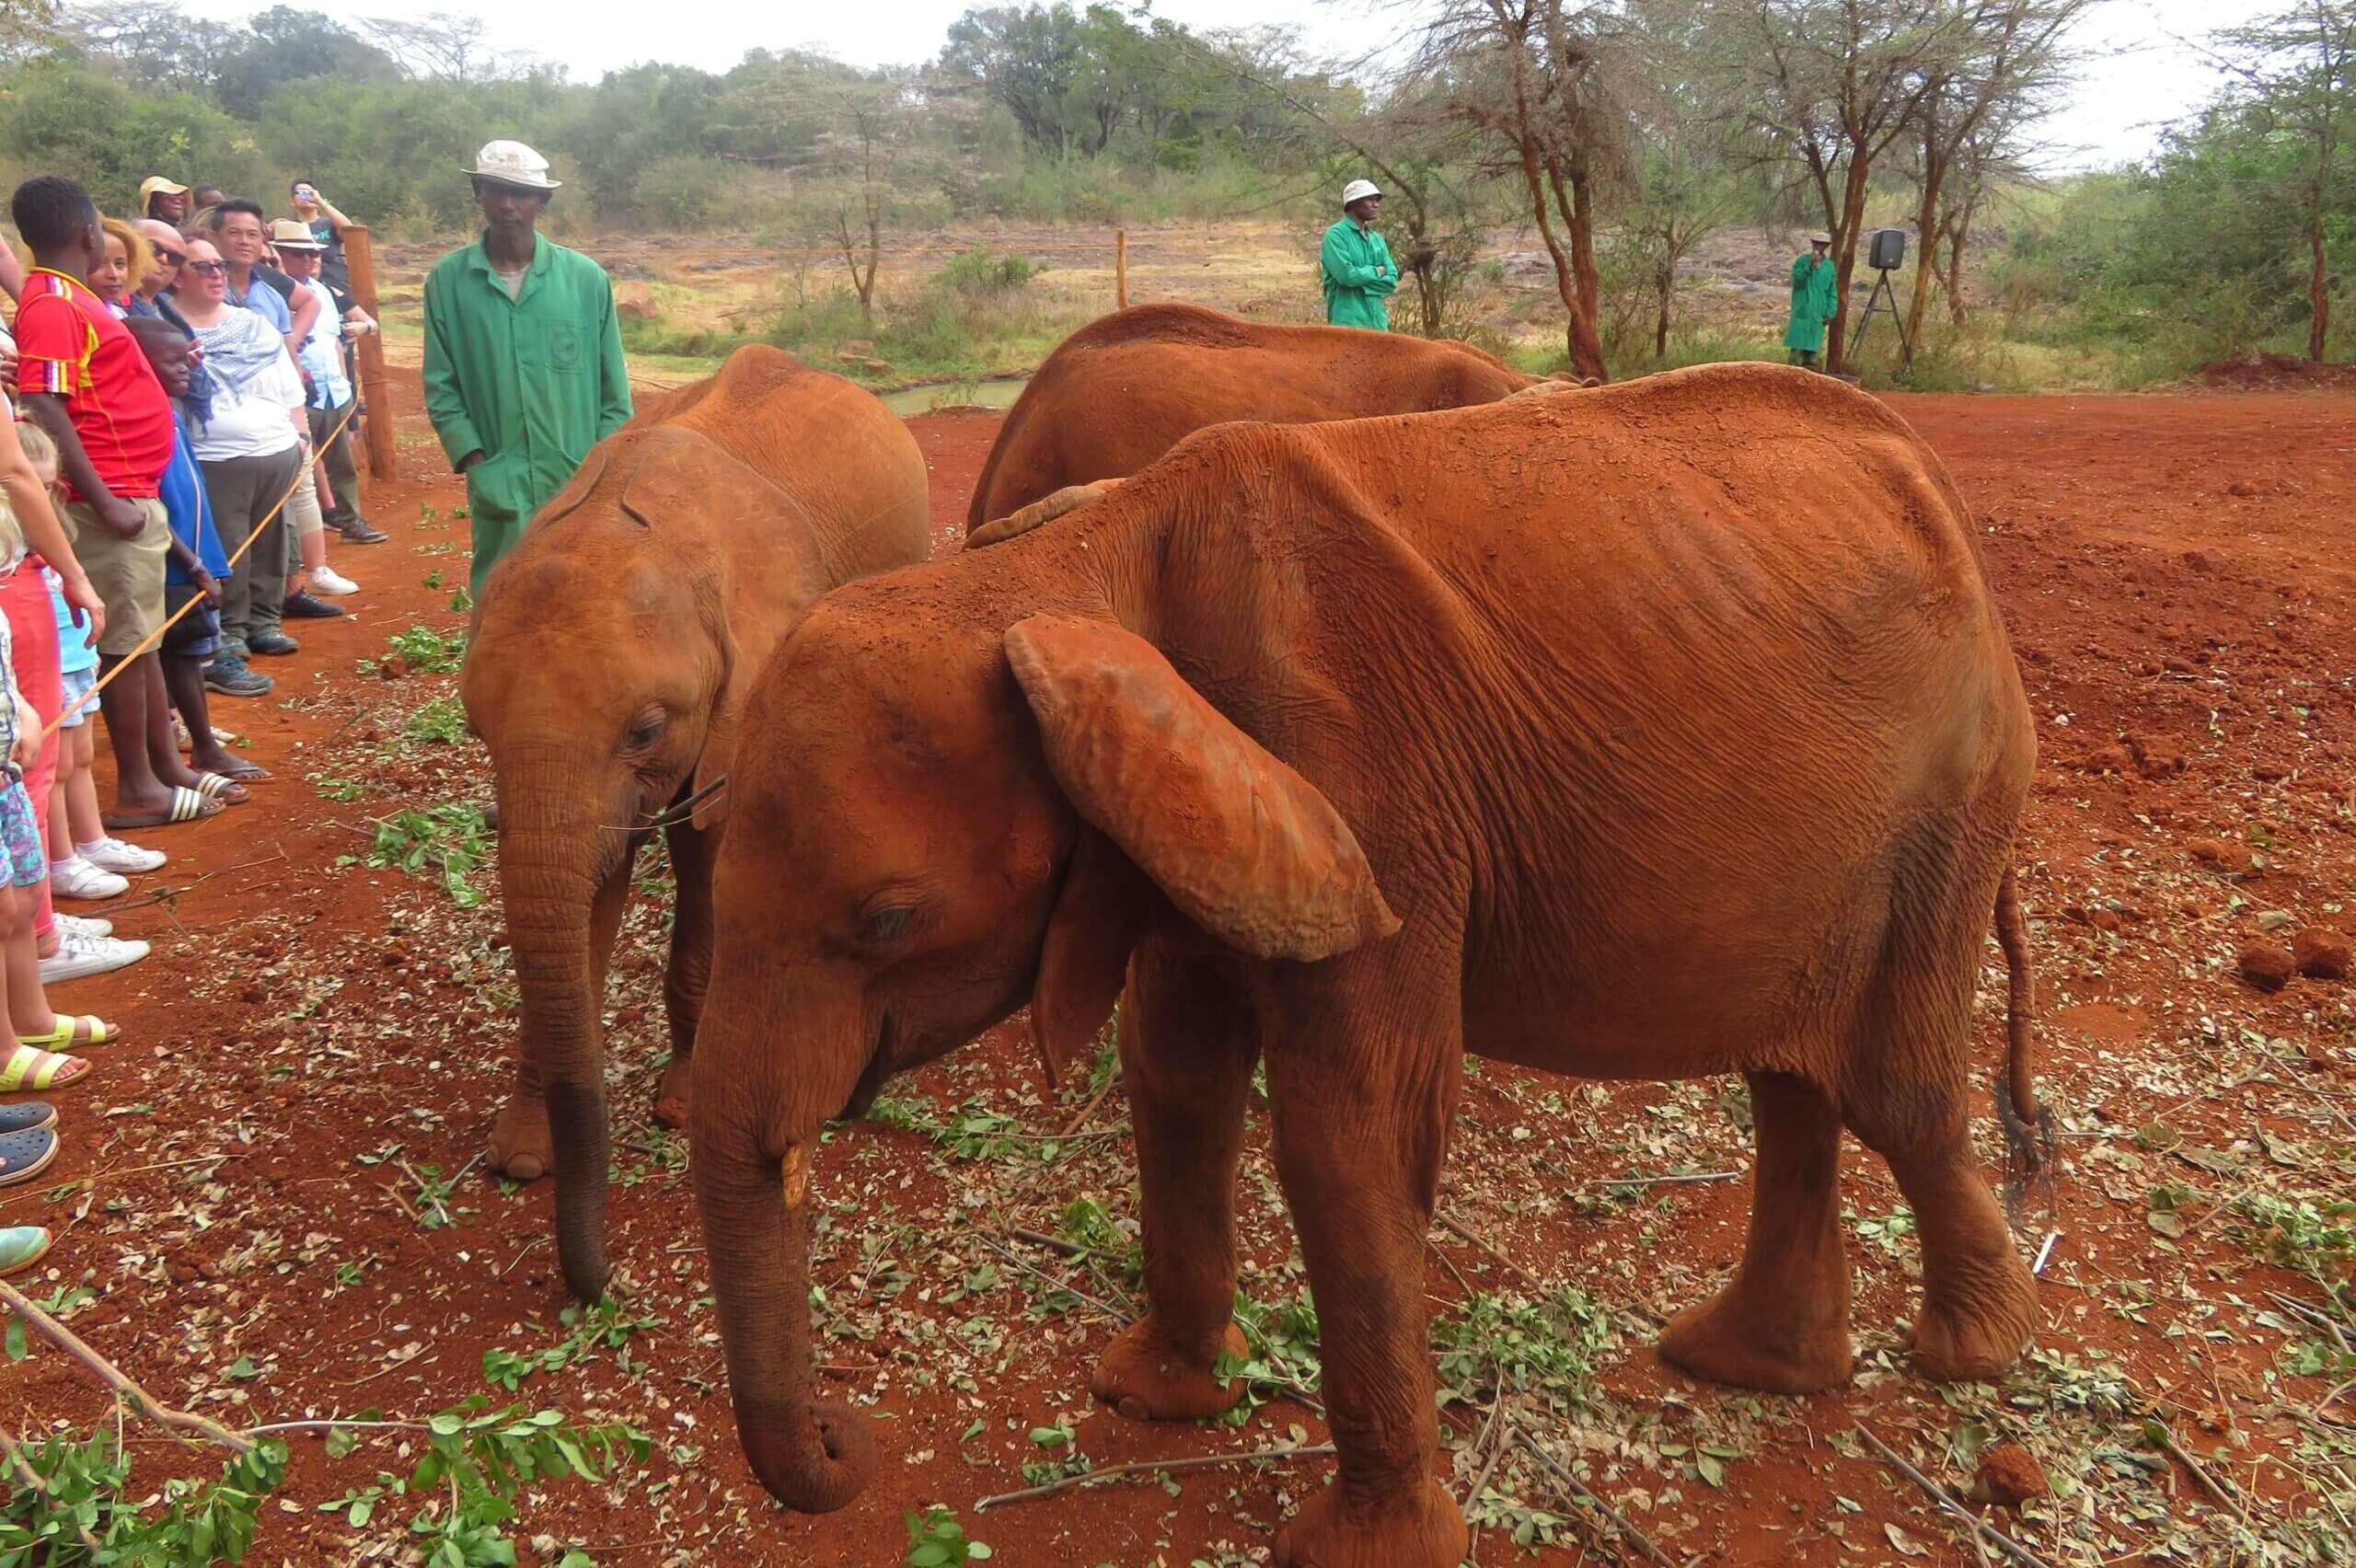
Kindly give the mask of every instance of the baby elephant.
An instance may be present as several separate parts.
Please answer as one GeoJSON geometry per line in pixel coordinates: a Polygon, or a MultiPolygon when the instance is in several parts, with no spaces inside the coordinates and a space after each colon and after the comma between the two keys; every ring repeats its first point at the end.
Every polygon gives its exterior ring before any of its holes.
{"type": "Polygon", "coordinates": [[[1835,1191],[1843,1127],[1888,1159],[1917,1216],[1926,1260],[1915,1364],[1934,1378],[1984,1378],[2016,1357],[2037,1320],[2035,1287],[1970,1151],[1966,1101],[1971,998],[1992,914],[2015,970],[2011,1099],[2029,1115],[2022,940],[2007,864],[2035,755],[2030,714],[1959,497],[1934,455],[1875,399],[1798,370],[1719,366],[1463,409],[1334,423],[1216,426],[1052,522],[828,594],[780,648],[749,697],[715,890],[718,938],[692,1105],[696,1179],[741,1437],[756,1474],[790,1506],[821,1512],[854,1496],[877,1460],[863,1422],[812,1399],[806,1208],[809,1154],[825,1122],[1027,1003],[1051,1065],[1073,1061],[1121,998],[1124,1080],[1135,1112],[1149,1310],[1097,1364],[1095,1393],[1129,1416],[1201,1418],[1240,1396],[1214,1372],[1235,1331],[1233,1196],[1248,1086],[1265,1060],[1277,1164],[1320,1310],[1338,1478],[1282,1530],[1276,1561],[1334,1568],[1449,1568],[1467,1546],[1463,1518],[1432,1475],[1437,1427],[1423,1290],[1425,1245],[1466,1051],[1530,1067],[1625,1080],[1746,1075],[1760,1137],[1752,1232],[1732,1282],[1669,1326],[1661,1353],[1698,1377],[1772,1390],[1816,1390],[1848,1378],[1850,1289],[1835,1191]]]}

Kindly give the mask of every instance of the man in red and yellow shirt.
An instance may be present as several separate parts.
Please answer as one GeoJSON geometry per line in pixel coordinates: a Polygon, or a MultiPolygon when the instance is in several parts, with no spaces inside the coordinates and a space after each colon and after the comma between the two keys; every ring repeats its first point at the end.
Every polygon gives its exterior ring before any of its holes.
{"type": "Polygon", "coordinates": [[[154,825],[211,814],[219,808],[192,790],[169,789],[156,778],[148,755],[150,714],[162,709],[162,676],[153,651],[138,651],[164,624],[164,571],[172,534],[157,487],[173,452],[174,425],[168,398],[133,337],[83,280],[105,257],[96,207],[78,182],[45,175],[24,182],[12,195],[11,214],[36,262],[20,295],[17,325],[19,389],[27,417],[48,433],[58,449],[74,554],[106,608],[98,651],[107,666],[136,655],[135,666],[115,677],[100,696],[118,769],[117,810],[106,819],[110,827],[154,825]]]}

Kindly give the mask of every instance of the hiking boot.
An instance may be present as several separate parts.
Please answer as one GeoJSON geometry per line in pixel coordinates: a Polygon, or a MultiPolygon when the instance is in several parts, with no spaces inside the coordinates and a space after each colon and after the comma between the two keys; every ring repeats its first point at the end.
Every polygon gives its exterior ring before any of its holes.
{"type": "Polygon", "coordinates": [[[248,635],[248,643],[252,654],[265,656],[280,656],[290,655],[299,651],[299,643],[274,625],[256,630],[248,635]]]}
{"type": "Polygon", "coordinates": [[[207,665],[204,674],[204,685],[208,690],[234,697],[259,698],[272,690],[275,683],[271,677],[257,674],[249,670],[241,655],[225,651],[207,665]]]}
{"type": "Polygon", "coordinates": [[[339,516],[330,520],[330,525],[336,528],[345,541],[356,545],[364,545],[385,542],[389,536],[369,525],[364,518],[355,514],[350,517],[339,516]]]}
{"type": "Polygon", "coordinates": [[[307,618],[324,618],[342,616],[346,613],[343,607],[317,597],[306,591],[297,591],[287,595],[283,604],[283,614],[290,617],[307,618]]]}

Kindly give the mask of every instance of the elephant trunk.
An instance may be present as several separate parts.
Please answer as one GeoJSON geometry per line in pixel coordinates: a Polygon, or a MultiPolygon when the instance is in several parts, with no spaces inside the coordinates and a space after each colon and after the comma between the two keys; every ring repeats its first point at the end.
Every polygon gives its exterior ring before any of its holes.
{"type": "Polygon", "coordinates": [[[609,1146],[605,1099],[602,1025],[603,956],[592,952],[593,913],[612,872],[594,822],[547,823],[547,802],[564,800],[560,786],[549,783],[502,790],[504,831],[499,855],[511,942],[520,983],[526,1061],[537,1064],[545,1087],[554,1164],[559,1252],[566,1285],[575,1298],[592,1303],[603,1296],[609,1272],[604,1241],[609,1146]]]}
{"type": "Polygon", "coordinates": [[[693,1103],[694,1174],[740,1439],[751,1468],[765,1487],[786,1506],[809,1515],[835,1511],[857,1497],[880,1462],[877,1445],[863,1418],[842,1405],[814,1402],[810,1323],[807,1163],[816,1139],[787,1143],[782,1159],[766,1151],[761,1132],[747,1124],[745,1100],[723,1105],[720,1095],[699,1093],[693,1103]]]}

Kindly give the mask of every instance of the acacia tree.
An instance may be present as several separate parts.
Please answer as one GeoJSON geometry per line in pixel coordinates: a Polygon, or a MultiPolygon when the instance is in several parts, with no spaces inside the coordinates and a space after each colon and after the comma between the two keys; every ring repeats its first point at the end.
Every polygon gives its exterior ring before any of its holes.
{"type": "Polygon", "coordinates": [[[1829,330],[1827,368],[1838,373],[1844,365],[1850,292],[1872,175],[1877,164],[1907,132],[1923,99],[1932,92],[1974,11],[1976,0],[1707,0],[1708,31],[1717,46],[1715,70],[1740,110],[1736,118],[1772,160],[1797,165],[1796,185],[1820,207],[1836,266],[1837,308],[1829,330]]]}
{"type": "Polygon", "coordinates": [[[1986,0],[1962,9],[1944,45],[1923,63],[1923,88],[1909,117],[1917,199],[1918,255],[1908,317],[1909,337],[1918,339],[1934,282],[1940,278],[1936,251],[1943,238],[1950,242],[1946,285],[1956,319],[1959,320],[1960,248],[1990,176],[2010,162],[2015,139],[2054,107],[2054,95],[2068,80],[2072,60],[2064,43],[2064,33],[2099,0],[1986,0]],[[1950,202],[1950,185],[1965,186],[1962,201],[1950,202]]]}
{"type": "Polygon", "coordinates": [[[1600,334],[1600,279],[1594,243],[1601,202],[1629,183],[1633,121],[1628,103],[1637,73],[1623,11],[1549,0],[1443,0],[1424,25],[1404,86],[1432,118],[1475,132],[1493,149],[1495,171],[1515,178],[1550,261],[1566,317],[1566,346],[1572,370],[1585,378],[1609,379],[1600,334]]]}
{"type": "Polygon", "coordinates": [[[2351,114],[2356,114],[2356,0],[2297,0],[2290,8],[2214,34],[2212,56],[2234,78],[2246,119],[2261,136],[2291,144],[2296,150],[2285,194],[2297,205],[2309,250],[2309,359],[2320,363],[2325,356],[2330,310],[2327,255],[2339,172],[2351,114]]]}

